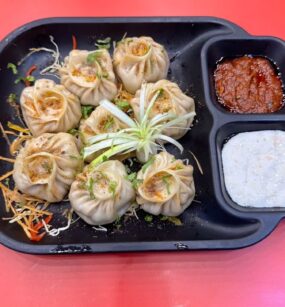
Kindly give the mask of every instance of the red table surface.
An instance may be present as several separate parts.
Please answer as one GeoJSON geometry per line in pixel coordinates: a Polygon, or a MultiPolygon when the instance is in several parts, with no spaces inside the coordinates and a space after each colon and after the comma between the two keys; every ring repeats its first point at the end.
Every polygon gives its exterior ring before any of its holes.
{"type": "MultiPolygon", "coordinates": [[[[248,248],[232,251],[213,251],[136,253],[89,255],[42,256],[24,255],[0,246],[0,306],[177,306],[285,306],[285,223],[281,222],[275,231],[261,243],[248,248]]],[[[214,16],[228,19],[240,25],[252,34],[278,36],[285,39],[285,0],[273,0],[267,1],[253,0],[241,1],[219,0],[214,1],[208,0],[154,0],[134,1],[128,0],[108,1],[77,1],[77,5],[65,0],[32,1],[0,0],[0,39],[17,27],[27,22],[44,17],[65,16],[179,16],[187,15],[214,16]]]]}

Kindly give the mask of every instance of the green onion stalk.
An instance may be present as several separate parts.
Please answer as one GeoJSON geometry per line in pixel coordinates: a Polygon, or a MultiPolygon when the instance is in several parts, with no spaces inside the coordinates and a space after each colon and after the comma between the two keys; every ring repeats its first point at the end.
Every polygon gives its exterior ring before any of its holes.
{"type": "Polygon", "coordinates": [[[181,116],[169,113],[157,115],[150,119],[150,114],[151,110],[159,96],[162,90],[158,90],[151,100],[147,108],[145,108],[146,92],[146,84],[142,84],[140,99],[139,117],[136,121],[130,117],[114,104],[105,99],[100,102],[100,105],[110,112],[114,116],[124,123],[127,127],[117,132],[100,134],[89,138],[88,141],[89,145],[83,149],[84,158],[100,151],[105,151],[92,161],[90,165],[91,168],[95,167],[99,164],[118,154],[126,154],[135,152],[137,157],[140,162],[144,163],[159,151],[164,149],[163,143],[170,143],[177,147],[182,154],[183,150],[183,147],[179,142],[163,133],[167,129],[177,127],[178,124],[194,116],[196,112],[191,112],[181,116]]]}

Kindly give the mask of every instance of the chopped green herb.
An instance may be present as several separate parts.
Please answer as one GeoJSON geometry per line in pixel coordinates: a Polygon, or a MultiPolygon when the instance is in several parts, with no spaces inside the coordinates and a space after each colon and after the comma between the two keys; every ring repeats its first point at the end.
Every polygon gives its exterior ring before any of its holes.
{"type": "Polygon", "coordinates": [[[146,215],[144,218],[144,219],[147,223],[151,223],[153,220],[153,216],[151,215],[146,215]]]}
{"type": "Polygon", "coordinates": [[[22,81],[24,82],[25,79],[23,77],[19,77],[13,82],[16,84],[17,84],[22,81]]]}
{"type": "Polygon", "coordinates": [[[168,179],[172,176],[170,175],[166,175],[162,177],[162,180],[165,185],[166,185],[167,193],[170,194],[170,185],[168,179]]]}
{"type": "Polygon", "coordinates": [[[78,136],[79,132],[78,129],[74,128],[70,129],[66,132],[74,136],[78,136]]]}
{"type": "Polygon", "coordinates": [[[132,172],[132,173],[126,176],[128,180],[132,182],[132,181],[136,179],[137,173],[136,172],[132,172]]]}
{"type": "Polygon", "coordinates": [[[174,225],[179,226],[183,225],[182,221],[178,218],[176,217],[169,216],[168,219],[168,221],[174,224],[174,225]]]}
{"type": "Polygon", "coordinates": [[[15,80],[14,83],[17,84],[22,81],[22,82],[26,82],[27,81],[31,83],[35,82],[35,77],[30,75],[26,77],[20,77],[15,80]]]}
{"type": "Polygon", "coordinates": [[[120,109],[124,110],[130,108],[130,105],[128,101],[115,99],[115,103],[120,109]]]}
{"type": "Polygon", "coordinates": [[[8,63],[7,65],[7,69],[11,69],[14,75],[18,74],[17,66],[16,65],[12,63],[8,63]]]}
{"type": "Polygon", "coordinates": [[[10,93],[7,100],[9,104],[10,103],[11,104],[16,103],[17,99],[17,95],[14,93],[10,93]]]}
{"type": "Polygon", "coordinates": [[[163,95],[164,89],[160,88],[162,89],[158,89],[157,91],[158,93],[157,99],[163,95]]]}
{"type": "Polygon", "coordinates": [[[101,55],[101,52],[95,51],[93,52],[88,54],[87,59],[87,63],[88,65],[92,65],[95,61],[97,61],[101,55]]]}
{"type": "Polygon", "coordinates": [[[152,163],[153,165],[154,160],[155,162],[155,157],[153,156],[143,165],[142,170],[142,171],[144,174],[146,170],[152,163]]]}
{"type": "Polygon", "coordinates": [[[102,44],[110,43],[111,39],[112,38],[108,37],[104,39],[99,39],[98,38],[97,43],[104,43],[102,44]]]}
{"type": "Polygon", "coordinates": [[[107,156],[104,155],[102,158],[102,161],[105,162],[108,160],[107,156]]]}
{"type": "Polygon", "coordinates": [[[134,181],[133,179],[132,185],[134,189],[136,189],[140,186],[139,185],[143,183],[143,180],[141,179],[137,179],[137,177],[134,181]]]}
{"type": "Polygon", "coordinates": [[[177,217],[167,216],[162,215],[160,218],[161,221],[167,221],[174,224],[174,225],[178,226],[182,226],[183,224],[181,220],[177,217]]]}
{"type": "Polygon", "coordinates": [[[102,75],[103,78],[108,78],[109,76],[110,75],[106,72],[103,72],[102,75]]]}
{"type": "Polygon", "coordinates": [[[105,78],[109,78],[107,77],[109,76],[107,72],[104,72],[100,74],[98,73],[96,73],[96,77],[99,79],[105,78]]]}
{"type": "Polygon", "coordinates": [[[183,165],[178,164],[175,166],[175,170],[180,170],[184,168],[183,165]]]}
{"type": "Polygon", "coordinates": [[[90,115],[94,109],[94,107],[92,106],[81,106],[82,117],[85,119],[87,119],[90,115]]]}
{"type": "Polygon", "coordinates": [[[112,117],[110,115],[104,124],[104,127],[103,127],[105,131],[109,130],[114,124],[114,118],[112,117]]]}
{"type": "Polygon", "coordinates": [[[89,192],[91,199],[95,199],[95,194],[94,196],[93,189],[94,183],[95,183],[93,178],[91,177],[90,177],[87,183],[87,189],[89,192]]]}
{"type": "Polygon", "coordinates": [[[105,38],[107,39],[101,40],[103,39],[98,39],[96,43],[95,42],[95,46],[99,48],[100,49],[109,49],[111,45],[110,46],[111,38],[109,37],[105,38]]]}
{"type": "Polygon", "coordinates": [[[110,181],[109,186],[108,192],[109,191],[111,194],[112,192],[113,198],[115,198],[115,194],[117,186],[118,185],[116,181],[110,181]]]}
{"type": "Polygon", "coordinates": [[[131,182],[134,189],[137,189],[138,187],[143,181],[142,179],[137,179],[137,173],[135,172],[132,173],[126,176],[126,179],[130,181],[131,182]]]}
{"type": "Polygon", "coordinates": [[[35,82],[35,77],[30,75],[29,75],[23,79],[26,81],[31,82],[33,82],[31,83],[35,82]]]}
{"type": "Polygon", "coordinates": [[[6,186],[8,186],[9,188],[10,178],[6,178],[4,182],[6,186]]]}

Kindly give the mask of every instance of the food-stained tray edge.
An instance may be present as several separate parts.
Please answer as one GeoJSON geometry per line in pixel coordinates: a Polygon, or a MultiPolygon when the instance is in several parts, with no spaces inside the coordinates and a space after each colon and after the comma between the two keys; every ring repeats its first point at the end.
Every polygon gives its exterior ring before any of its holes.
{"type": "MultiPolygon", "coordinates": [[[[96,252],[145,251],[182,250],[205,249],[232,249],[245,247],[257,243],[271,233],[283,216],[279,214],[261,214],[260,218],[261,225],[258,231],[246,237],[233,240],[205,240],[185,241],[141,242],[119,243],[99,243],[67,245],[42,245],[22,243],[14,240],[0,232],[0,242],[4,245],[15,250],[26,253],[41,254],[56,254],[96,252]]],[[[189,24],[194,23],[215,23],[231,30],[228,35],[247,36],[248,34],[240,27],[226,20],[213,17],[98,17],[66,17],[62,18],[59,17],[55,18],[49,18],[37,20],[26,24],[13,31],[0,42],[0,54],[5,47],[14,39],[18,36],[27,31],[32,31],[35,27],[52,24],[61,23],[61,24],[70,23],[78,24],[83,23],[159,23],[185,23],[189,24]]]]}

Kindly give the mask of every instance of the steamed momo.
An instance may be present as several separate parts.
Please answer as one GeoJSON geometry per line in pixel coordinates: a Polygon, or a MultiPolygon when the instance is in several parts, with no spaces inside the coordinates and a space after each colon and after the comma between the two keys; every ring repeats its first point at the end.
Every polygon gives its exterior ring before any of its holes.
{"type": "Polygon", "coordinates": [[[193,175],[193,167],[190,165],[184,165],[181,160],[175,160],[174,156],[166,152],[162,152],[154,156],[153,162],[145,169],[143,168],[138,173],[137,178],[140,183],[137,192],[137,203],[141,206],[143,210],[152,214],[157,215],[162,214],[168,216],[178,216],[190,205],[195,195],[195,189],[193,175]]]}
{"type": "Polygon", "coordinates": [[[83,141],[86,145],[88,142],[88,138],[99,134],[115,132],[120,130],[121,129],[126,127],[125,125],[111,113],[103,107],[102,106],[98,106],[85,121],[83,121],[81,125],[79,130],[80,130],[83,141]]]}
{"type": "Polygon", "coordinates": [[[166,78],[169,67],[169,57],[164,47],[156,42],[150,37],[135,37],[131,38],[126,38],[119,42],[116,47],[113,54],[114,66],[117,74],[121,80],[124,86],[130,93],[134,94],[141,86],[144,81],[153,82],[166,78]]]}
{"type": "MultiPolygon", "coordinates": [[[[187,132],[187,128],[191,126],[195,116],[195,106],[193,98],[190,97],[184,94],[178,86],[177,84],[167,80],[161,80],[155,83],[146,83],[146,88],[145,109],[148,106],[155,94],[159,92],[159,95],[154,104],[152,108],[149,116],[152,118],[159,114],[163,114],[168,113],[173,114],[179,117],[180,116],[193,112],[193,116],[186,120],[179,123],[174,127],[168,128],[163,131],[164,134],[171,137],[175,139],[179,139],[187,132]]],[[[141,90],[138,90],[134,98],[132,99],[131,104],[135,114],[135,116],[138,120],[139,116],[140,100],[141,90]]]]}
{"type": "MultiPolygon", "coordinates": [[[[82,142],[86,145],[88,144],[88,139],[91,137],[99,134],[116,132],[126,127],[124,124],[102,106],[98,106],[85,121],[82,122],[79,129],[82,142]]],[[[89,162],[95,158],[95,155],[90,156],[85,159],[89,162]]]]}
{"type": "Polygon", "coordinates": [[[90,170],[86,167],[85,171],[77,176],[76,180],[72,184],[69,195],[71,205],[75,211],[83,220],[92,225],[101,225],[111,223],[124,214],[128,209],[135,196],[135,192],[130,181],[126,179],[127,174],[124,165],[120,162],[116,160],[111,160],[102,163],[92,170],[90,170]]]}
{"type": "Polygon", "coordinates": [[[101,100],[104,99],[112,100],[117,94],[117,88],[115,76],[113,70],[112,60],[109,53],[106,49],[100,49],[95,51],[77,50],[72,50],[66,58],[63,65],[59,70],[61,82],[67,89],[80,98],[81,104],[86,105],[98,105],[101,100]]]}
{"type": "Polygon", "coordinates": [[[46,132],[67,132],[68,130],[77,126],[81,117],[81,110],[80,103],[77,97],[67,90],[64,86],[56,84],[54,81],[46,79],[38,79],[33,86],[26,87],[22,92],[20,100],[21,107],[25,121],[34,136],[40,135],[46,132]]]}
{"type": "Polygon", "coordinates": [[[82,162],[76,143],[76,139],[71,135],[67,133],[61,133],[55,134],[45,133],[38,137],[28,140],[25,145],[20,151],[16,159],[14,166],[14,172],[13,177],[17,188],[22,192],[47,201],[50,202],[59,202],[64,198],[69,189],[69,188],[75,177],[77,172],[81,171],[82,162]]]}

